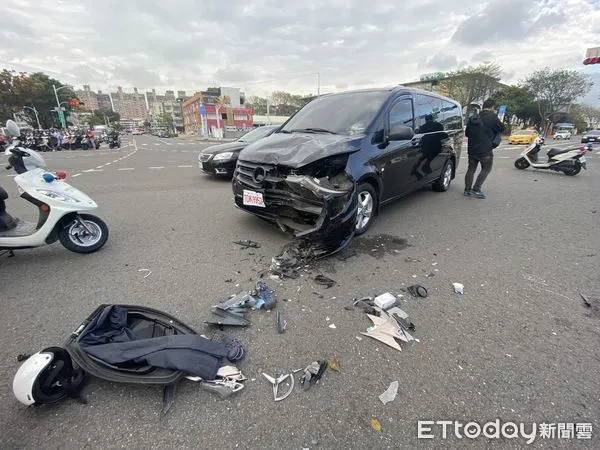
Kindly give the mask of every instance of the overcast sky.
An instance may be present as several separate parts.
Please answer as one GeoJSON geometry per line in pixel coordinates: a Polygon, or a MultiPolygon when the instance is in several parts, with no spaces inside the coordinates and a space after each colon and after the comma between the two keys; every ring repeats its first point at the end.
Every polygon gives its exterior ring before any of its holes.
{"type": "MultiPolygon", "coordinates": [[[[484,61],[493,61],[502,65],[504,82],[515,82],[534,70],[545,66],[581,69],[586,48],[600,44],[600,0],[496,0],[478,3],[471,0],[331,0],[319,2],[312,0],[2,0],[2,24],[0,28],[0,66],[31,72],[41,70],[72,85],[90,84],[93,89],[112,89],[119,85],[128,91],[134,86],[139,88],[200,90],[210,85],[236,86],[250,94],[262,94],[281,89],[303,94],[316,93],[319,73],[321,93],[343,89],[388,85],[417,80],[421,74],[455,69],[484,61]]],[[[590,73],[600,73],[598,65],[584,69],[590,73]]]]}

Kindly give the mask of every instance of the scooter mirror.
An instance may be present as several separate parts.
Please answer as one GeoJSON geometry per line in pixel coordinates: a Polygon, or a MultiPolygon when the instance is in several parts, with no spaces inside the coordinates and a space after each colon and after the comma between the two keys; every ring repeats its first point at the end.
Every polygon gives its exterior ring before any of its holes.
{"type": "Polygon", "coordinates": [[[20,135],[20,129],[16,122],[12,120],[7,120],[6,125],[7,130],[10,135],[14,137],[16,137],[20,135]]]}

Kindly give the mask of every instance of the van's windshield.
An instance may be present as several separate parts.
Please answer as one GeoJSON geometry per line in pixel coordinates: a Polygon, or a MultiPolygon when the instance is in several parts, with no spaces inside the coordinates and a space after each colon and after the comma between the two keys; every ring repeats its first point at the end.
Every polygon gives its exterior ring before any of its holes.
{"type": "Polygon", "coordinates": [[[279,132],[287,133],[300,132],[319,132],[346,135],[362,134],[374,119],[376,115],[389,96],[389,91],[375,91],[352,92],[319,97],[313,100],[292,117],[279,132]]]}

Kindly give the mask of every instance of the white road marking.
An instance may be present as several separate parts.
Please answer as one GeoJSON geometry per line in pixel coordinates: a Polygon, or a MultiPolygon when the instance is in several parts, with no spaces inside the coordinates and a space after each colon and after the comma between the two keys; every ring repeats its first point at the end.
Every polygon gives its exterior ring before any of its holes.
{"type": "Polygon", "coordinates": [[[111,162],[116,163],[121,159],[118,159],[111,162]]]}
{"type": "Polygon", "coordinates": [[[149,167],[149,169],[164,169],[164,166],[155,166],[153,167],[149,167]]]}
{"type": "Polygon", "coordinates": [[[105,170],[102,169],[90,169],[82,171],[86,173],[95,172],[101,172],[105,170]]]}
{"type": "Polygon", "coordinates": [[[142,146],[146,146],[149,144],[143,143],[142,146]]]}
{"type": "Polygon", "coordinates": [[[195,166],[191,165],[179,165],[176,167],[181,168],[192,168],[195,166]]]}
{"type": "Polygon", "coordinates": [[[77,177],[81,175],[81,173],[78,173],[71,176],[73,178],[77,177]]]}
{"type": "Polygon", "coordinates": [[[112,164],[111,162],[108,162],[104,164],[106,165],[104,166],[108,166],[112,164]]]}
{"type": "Polygon", "coordinates": [[[96,167],[96,169],[100,169],[104,167],[104,165],[100,165],[96,167]]]}
{"type": "Polygon", "coordinates": [[[177,144],[179,145],[184,145],[186,144],[181,142],[179,143],[177,144]]]}
{"type": "Polygon", "coordinates": [[[160,143],[156,143],[153,145],[157,146],[160,146],[160,143]]]}
{"type": "Polygon", "coordinates": [[[118,171],[128,171],[135,170],[135,168],[119,168],[118,171]]]}

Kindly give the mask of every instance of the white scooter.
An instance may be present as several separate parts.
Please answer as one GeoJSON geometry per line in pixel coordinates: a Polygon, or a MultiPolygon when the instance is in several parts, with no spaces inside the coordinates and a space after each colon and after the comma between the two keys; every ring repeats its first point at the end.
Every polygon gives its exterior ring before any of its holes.
{"type": "Polygon", "coordinates": [[[563,172],[565,175],[572,176],[576,175],[583,169],[587,169],[585,155],[587,151],[592,151],[592,145],[581,146],[577,148],[568,148],[564,149],[556,148],[551,148],[547,154],[548,160],[545,162],[539,162],[538,155],[544,142],[544,138],[538,138],[520,154],[514,164],[517,169],[523,170],[531,166],[536,169],[543,169],[563,172]]]}
{"type": "MultiPolygon", "coordinates": [[[[69,250],[79,253],[90,253],[98,250],[106,243],[109,234],[107,226],[100,218],[83,212],[96,209],[97,205],[90,197],[63,181],[67,177],[65,172],[50,173],[44,170],[45,162],[40,154],[32,150],[20,147],[18,139],[4,152],[9,156],[7,170],[12,168],[19,174],[14,178],[22,198],[35,205],[39,211],[38,223],[27,222],[12,218],[6,211],[4,200],[8,197],[6,191],[0,187],[0,251],[33,248],[53,243],[58,240],[69,250]]],[[[18,125],[10,119],[5,126],[12,136],[18,137],[20,133],[18,125]]]]}

